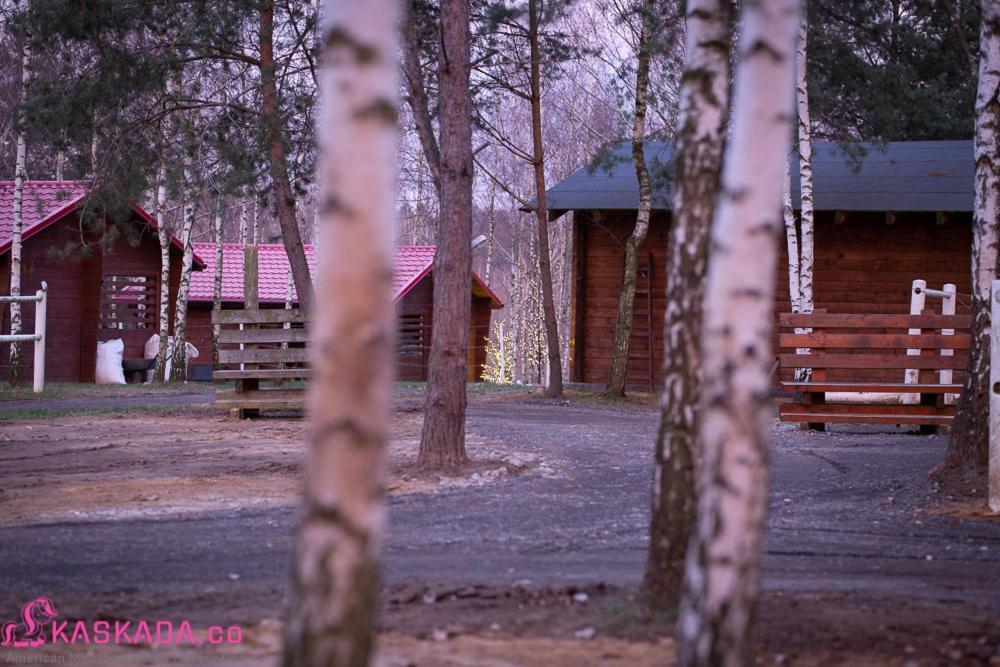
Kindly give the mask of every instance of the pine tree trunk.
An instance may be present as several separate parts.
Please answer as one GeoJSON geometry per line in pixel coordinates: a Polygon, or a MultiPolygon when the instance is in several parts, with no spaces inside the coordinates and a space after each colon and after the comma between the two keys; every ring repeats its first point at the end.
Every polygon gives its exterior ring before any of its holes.
{"type": "MultiPolygon", "coordinates": [[[[14,189],[13,196],[13,221],[11,251],[10,282],[10,296],[21,296],[23,216],[24,186],[26,179],[26,153],[27,117],[22,107],[18,109],[17,124],[14,189]]],[[[28,97],[32,75],[31,64],[32,53],[31,34],[26,31],[23,37],[22,66],[19,104],[23,105],[28,97]]],[[[12,386],[20,386],[23,381],[23,358],[21,342],[10,342],[10,363],[8,371],[8,380],[12,386]]],[[[21,303],[10,303],[10,333],[15,336],[22,333],[21,303]]]]}
{"type": "Polygon", "coordinates": [[[160,253],[160,292],[159,315],[159,341],[157,358],[153,376],[154,382],[165,382],[166,378],[166,363],[168,352],[169,331],[170,285],[170,234],[167,228],[165,219],[166,191],[166,175],[165,168],[161,165],[158,170],[157,177],[154,214],[158,224],[157,231],[160,253]]]}
{"type": "Polygon", "coordinates": [[[760,561],[767,506],[769,437],[773,414],[769,396],[774,289],[781,224],[782,183],[791,135],[795,41],[799,17],[799,0],[759,0],[743,3],[739,64],[735,80],[731,131],[711,238],[712,247],[705,294],[703,335],[704,377],[700,434],[698,521],[687,559],[685,584],[678,623],[678,655],[680,666],[740,667],[754,664],[753,628],[760,575],[760,561]]]}
{"type": "Polygon", "coordinates": [[[361,667],[371,662],[378,583],[377,555],[381,544],[385,512],[382,473],[392,394],[394,323],[392,292],[396,151],[396,57],[397,3],[392,0],[327,0],[320,88],[322,98],[318,131],[323,233],[310,351],[315,375],[310,385],[309,414],[312,436],[307,459],[304,509],[297,536],[291,605],[285,628],[283,663],[286,667],[361,667]]]}
{"type": "Polygon", "coordinates": [[[639,189],[638,211],[634,229],[626,242],[623,276],[609,377],[604,395],[611,397],[624,397],[634,317],[634,305],[638,267],[639,250],[646,239],[650,220],[652,195],[649,174],[644,155],[645,122],[649,77],[651,40],[656,39],[654,15],[656,9],[654,0],[644,0],[642,7],[642,26],[639,39],[635,89],[635,106],[632,131],[632,159],[639,189]]]}
{"type": "Polygon", "coordinates": [[[173,335],[173,346],[170,354],[171,360],[170,381],[181,382],[186,380],[187,359],[186,354],[186,323],[187,307],[193,261],[192,233],[195,221],[197,204],[193,188],[193,173],[190,165],[191,157],[185,156],[186,163],[184,167],[184,203],[181,239],[183,250],[181,270],[175,308],[173,335]]]}
{"type": "Polygon", "coordinates": [[[471,301],[472,164],[471,126],[469,0],[443,0],[441,4],[441,54],[439,71],[441,156],[440,185],[440,217],[437,247],[433,267],[433,317],[423,424],[418,459],[419,465],[431,468],[453,467],[466,461],[465,440],[466,387],[471,301]]]}
{"type": "Polygon", "coordinates": [[[539,0],[528,0],[529,24],[530,70],[530,98],[533,145],[533,163],[536,198],[535,212],[537,224],[538,254],[548,366],[548,379],[547,396],[552,397],[562,397],[562,368],[559,344],[557,317],[554,303],[548,228],[548,211],[546,206],[544,149],[542,138],[541,93],[540,69],[541,63],[539,25],[539,0]]]}
{"type": "Polygon", "coordinates": [[[695,463],[699,455],[697,430],[702,382],[701,325],[709,236],[718,192],[729,100],[731,0],[691,0],[687,5],[685,61],[680,96],[673,199],[673,219],[668,241],[667,292],[665,323],[664,383],[660,401],[660,420],[655,447],[654,478],[649,547],[644,578],[645,587],[655,607],[674,608],[679,602],[688,542],[694,527],[696,502],[695,463]]]}
{"type": "MultiPolygon", "coordinates": [[[[223,268],[223,241],[222,237],[223,229],[222,207],[223,203],[221,196],[218,196],[213,217],[213,232],[215,239],[215,250],[214,265],[215,271],[213,289],[213,310],[221,310],[222,300],[223,268]]],[[[213,368],[219,365],[219,353],[220,325],[214,323],[212,337],[212,358],[213,368]]]]}
{"type": "Polygon", "coordinates": [[[261,112],[264,130],[264,138],[272,184],[277,218],[296,287],[298,300],[302,308],[308,309],[312,299],[312,282],[299,227],[296,217],[296,203],[288,172],[284,132],[276,80],[276,64],[274,60],[274,0],[263,0],[260,5],[259,20],[261,91],[261,112]]]}
{"type": "Polygon", "coordinates": [[[973,226],[972,267],[972,321],[968,368],[944,460],[944,472],[959,478],[984,472],[989,453],[989,386],[991,311],[990,296],[991,284],[998,274],[1000,231],[1000,155],[998,151],[998,135],[1000,131],[1000,4],[983,0],[980,41],[979,83],[976,104],[975,151],[975,206],[973,226]]]}

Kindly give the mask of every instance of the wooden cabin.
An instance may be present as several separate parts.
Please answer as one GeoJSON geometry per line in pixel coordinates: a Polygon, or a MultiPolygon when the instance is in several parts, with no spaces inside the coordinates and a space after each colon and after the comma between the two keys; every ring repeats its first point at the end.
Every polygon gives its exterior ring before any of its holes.
{"type": "MultiPolygon", "coordinates": [[[[818,143],[814,146],[815,256],[814,279],[815,307],[834,313],[909,313],[912,280],[923,277],[933,289],[954,282],[959,295],[970,293],[974,158],[972,141],[920,141],[858,146],[864,153],[851,159],[835,144],[818,143]]],[[[629,145],[622,143],[604,163],[579,170],[546,192],[552,220],[572,211],[574,246],[570,375],[574,382],[605,383],[609,374],[624,259],[624,245],[634,226],[639,195],[629,145]]],[[[662,364],[668,234],[671,222],[669,172],[671,145],[652,141],[645,148],[646,160],[654,179],[654,209],[648,236],[642,247],[629,364],[628,384],[647,387],[658,384],[662,364]]],[[[785,237],[781,238],[782,255],[776,279],[776,312],[790,311],[785,237]]],[[[793,207],[799,208],[798,178],[793,178],[793,207]]],[[[959,298],[959,313],[968,312],[968,299],[959,298]]],[[[798,160],[792,160],[792,174],[798,174],[798,160]]]]}
{"type": "MultiPolygon", "coordinates": [[[[126,358],[142,358],[144,343],[157,331],[160,290],[160,253],[156,229],[158,222],[137,205],[128,203],[126,219],[114,224],[100,212],[88,211],[88,183],[69,181],[27,181],[24,188],[22,266],[22,294],[34,294],[44,280],[48,286],[46,353],[46,381],[90,382],[94,380],[97,342],[119,338],[124,340],[126,358]]],[[[13,181],[1,181],[0,186],[0,291],[9,295],[13,212],[13,181]]],[[[181,243],[172,239],[170,302],[175,303],[182,253],[181,243]]],[[[22,330],[32,333],[34,324],[34,304],[22,305],[22,330]]],[[[8,378],[9,345],[0,345],[0,379],[8,378]]],[[[29,343],[24,345],[25,377],[31,378],[33,359],[29,343]]],[[[2,331],[9,332],[11,311],[5,306],[2,315],[2,331]]],[[[196,256],[195,268],[204,265],[196,256]]]]}
{"type": "MultiPolygon", "coordinates": [[[[426,381],[433,312],[433,273],[434,246],[399,246],[395,253],[394,295],[399,323],[397,346],[397,377],[405,381],[426,381]]],[[[212,340],[211,314],[214,291],[214,244],[195,244],[195,250],[200,256],[209,258],[212,265],[193,275],[188,305],[187,337],[202,353],[188,368],[191,379],[210,379],[212,340]]],[[[502,302],[477,274],[473,273],[471,289],[472,317],[469,333],[469,380],[480,381],[486,361],[486,341],[488,337],[492,310],[502,308],[502,302]]],[[[259,301],[262,307],[283,308],[288,300],[296,304],[294,286],[290,285],[289,262],[282,244],[263,244],[258,246],[259,301]]],[[[239,308],[243,302],[243,247],[238,244],[223,244],[222,294],[223,308],[239,308]]],[[[315,268],[313,246],[306,244],[305,249],[311,273],[315,268]]]]}

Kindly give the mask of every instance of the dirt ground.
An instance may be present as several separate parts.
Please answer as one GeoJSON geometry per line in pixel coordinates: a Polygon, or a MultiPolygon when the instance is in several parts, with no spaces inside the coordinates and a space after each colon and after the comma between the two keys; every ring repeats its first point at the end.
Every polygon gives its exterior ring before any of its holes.
{"type": "MultiPolygon", "coordinates": [[[[292,418],[243,421],[215,411],[179,410],[168,414],[76,416],[20,421],[0,428],[0,444],[16,442],[27,447],[24,456],[3,456],[3,464],[17,469],[18,475],[5,475],[0,490],[0,526],[59,522],[113,520],[128,518],[189,515],[209,511],[293,506],[298,502],[307,430],[304,420],[292,418]]],[[[414,493],[493,482],[528,472],[548,474],[552,471],[540,457],[507,452],[495,441],[471,434],[467,441],[470,463],[448,475],[424,472],[415,466],[422,419],[417,412],[398,412],[393,422],[387,453],[388,469],[386,488],[392,494],[414,493]]]]}
{"type": "MultiPolygon", "coordinates": [[[[376,664],[383,666],[671,665],[673,614],[650,614],[639,593],[648,511],[650,439],[656,418],[644,401],[612,405],[586,397],[557,403],[521,393],[474,395],[470,403],[468,446],[473,463],[451,477],[424,473],[414,467],[421,421],[419,389],[399,390],[388,455],[390,524],[376,664]]],[[[200,627],[213,622],[237,623],[246,630],[244,643],[227,649],[155,647],[45,649],[53,659],[70,656],[74,664],[274,664],[279,652],[306,430],[301,419],[283,418],[240,421],[196,405],[195,393],[181,406],[160,411],[0,420],[0,619],[11,617],[31,596],[50,595],[64,618],[189,618],[200,627]]],[[[835,432],[815,435],[776,426],[772,494],[759,629],[758,665],[1000,665],[1000,524],[973,499],[941,497],[926,476],[943,449],[944,439],[897,432],[835,432]]],[[[24,653],[0,652],[0,662],[25,658],[24,653]]]]}

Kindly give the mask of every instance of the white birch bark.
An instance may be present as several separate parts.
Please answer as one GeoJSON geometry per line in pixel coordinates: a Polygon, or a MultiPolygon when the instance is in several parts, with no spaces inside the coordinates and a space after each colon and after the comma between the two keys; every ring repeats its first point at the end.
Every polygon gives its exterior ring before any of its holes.
{"type": "Polygon", "coordinates": [[[679,664],[719,667],[741,667],[753,664],[752,626],[759,585],[763,530],[767,510],[769,433],[773,417],[769,395],[775,273],[781,229],[782,181],[790,142],[794,78],[795,33],[799,22],[799,0],[744,0],[739,45],[740,62],[735,79],[732,126],[713,229],[706,292],[703,339],[704,379],[700,433],[703,449],[699,462],[700,478],[697,526],[688,555],[685,586],[679,617],[679,664]]]}
{"type": "Polygon", "coordinates": [[[987,465],[989,448],[988,416],[989,412],[990,335],[992,326],[990,296],[992,282],[998,275],[1000,228],[1000,155],[998,151],[998,136],[1000,132],[1000,4],[992,0],[982,0],[981,7],[980,55],[975,134],[975,203],[973,225],[972,270],[972,317],[968,369],[944,460],[944,469],[958,472],[959,482],[967,471],[983,469],[987,465]]]}
{"type": "Polygon", "coordinates": [[[800,312],[808,314],[814,311],[813,281],[814,269],[814,207],[811,130],[808,96],[807,73],[807,49],[808,17],[803,10],[799,27],[796,62],[796,98],[798,129],[798,146],[800,170],[800,222],[801,234],[799,271],[800,297],[800,312]]]}
{"type": "Polygon", "coordinates": [[[173,339],[173,346],[170,354],[171,362],[170,381],[185,381],[187,365],[186,344],[186,324],[187,306],[193,260],[192,233],[196,217],[197,205],[192,183],[194,176],[189,157],[185,155],[183,195],[184,201],[180,240],[183,247],[181,270],[175,308],[173,339]]]}
{"type": "Polygon", "coordinates": [[[790,167],[786,159],[783,195],[783,212],[788,260],[789,293],[792,313],[800,313],[802,296],[800,286],[800,253],[797,226],[791,198],[791,180],[790,167]]]}
{"type": "Polygon", "coordinates": [[[397,3],[393,0],[328,0],[326,6],[318,126],[323,248],[319,256],[310,351],[315,375],[309,389],[309,414],[312,436],[306,463],[304,510],[297,537],[292,599],[285,629],[284,666],[366,665],[371,659],[377,591],[377,558],[382,539],[385,509],[382,475],[392,390],[394,335],[392,289],[397,141],[397,3]]]}
{"type": "Polygon", "coordinates": [[[241,198],[240,202],[239,221],[239,241],[241,248],[247,245],[248,239],[248,226],[247,203],[245,198],[241,198]]]}
{"type": "Polygon", "coordinates": [[[695,462],[700,450],[698,431],[702,377],[701,342],[703,297],[709,247],[709,234],[717,199],[729,101],[731,25],[733,10],[730,0],[691,0],[687,5],[684,67],[680,94],[672,219],[667,252],[667,300],[665,310],[663,388],[660,398],[660,420],[654,454],[654,476],[649,548],[644,579],[645,588],[655,605],[675,609],[681,593],[685,556],[695,522],[696,494],[695,462]]]}
{"type": "MultiPolygon", "coordinates": [[[[220,310],[222,301],[223,267],[223,217],[222,213],[223,201],[221,195],[217,199],[213,219],[213,231],[215,243],[214,265],[215,271],[213,289],[213,310],[220,310]]],[[[212,359],[213,367],[217,366],[219,361],[219,341],[221,330],[220,324],[213,324],[212,348],[212,359]]]]}
{"type": "MultiPolygon", "coordinates": [[[[17,121],[14,189],[13,196],[13,220],[10,274],[10,296],[21,296],[24,185],[26,180],[26,146],[27,118],[22,106],[19,106],[17,121]]],[[[31,64],[32,55],[31,34],[25,32],[22,51],[22,66],[19,105],[23,105],[28,97],[32,75],[31,64]]],[[[12,386],[19,386],[23,380],[23,358],[21,342],[10,342],[10,362],[8,379],[12,386]]],[[[22,332],[21,303],[10,303],[10,334],[17,335],[22,332]]]]}
{"type": "Polygon", "coordinates": [[[169,311],[170,307],[170,234],[165,221],[166,189],[166,174],[165,167],[161,164],[157,173],[154,216],[158,223],[157,232],[160,254],[160,291],[159,314],[159,340],[157,360],[153,375],[154,382],[165,382],[166,362],[168,351],[169,327],[170,323],[169,311]]]}

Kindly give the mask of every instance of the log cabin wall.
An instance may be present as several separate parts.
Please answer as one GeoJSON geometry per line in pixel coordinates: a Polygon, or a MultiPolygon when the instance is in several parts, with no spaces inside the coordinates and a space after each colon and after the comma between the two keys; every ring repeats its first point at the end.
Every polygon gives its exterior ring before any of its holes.
{"type": "MultiPolygon", "coordinates": [[[[144,228],[135,236],[118,235],[113,242],[103,249],[100,312],[98,323],[98,341],[105,341],[120,338],[125,343],[124,358],[142,358],[146,341],[159,330],[160,267],[160,251],[156,231],[144,228]],[[112,296],[130,288],[138,292],[134,300],[128,299],[125,317],[115,314],[108,302],[112,296]]],[[[171,250],[170,311],[172,330],[173,318],[182,259],[182,253],[174,246],[171,250]]]]}
{"type": "MultiPolygon", "coordinates": [[[[154,312],[152,329],[102,329],[102,284],[106,286],[105,276],[145,275],[154,277],[149,290],[155,302],[154,311],[158,310],[160,261],[158,241],[154,230],[145,230],[131,241],[121,235],[105,249],[92,241],[86,252],[60,253],[60,249],[80,246],[80,232],[77,214],[73,214],[25,240],[22,252],[22,294],[35,293],[44,279],[49,286],[47,324],[46,361],[46,380],[64,382],[94,382],[97,342],[117,338],[125,340],[125,357],[141,357],[145,341],[158,329],[158,313],[154,312]]],[[[0,255],[0,284],[5,294],[9,293],[10,277],[10,252],[0,255]]],[[[27,334],[34,331],[34,305],[27,304],[22,307],[22,328],[27,334]]],[[[9,371],[9,345],[0,345],[0,378],[6,379],[9,371]]],[[[23,347],[25,377],[30,379],[33,367],[33,357],[30,344],[23,347]]],[[[177,249],[171,251],[172,277],[179,274],[181,258],[177,249]]],[[[9,331],[10,323],[9,308],[3,308],[2,331],[9,331]]],[[[170,302],[176,302],[176,277],[171,282],[170,302]]]]}
{"type": "MultiPolygon", "coordinates": [[[[50,251],[79,241],[79,233],[74,220],[56,224],[27,239],[22,247],[22,295],[34,294],[45,280],[49,288],[47,314],[46,381],[77,382],[87,374],[82,370],[88,363],[92,366],[95,354],[85,354],[84,344],[88,338],[84,329],[84,315],[90,301],[90,292],[96,275],[99,284],[100,256],[92,254],[85,259],[77,257],[54,257],[50,251]]],[[[4,294],[10,293],[10,252],[0,255],[0,285],[4,294]]],[[[28,303],[21,306],[23,333],[34,333],[35,304],[28,303]]],[[[22,357],[24,361],[24,376],[29,383],[33,372],[33,344],[22,344],[22,357]]],[[[8,379],[10,348],[9,344],[0,345],[0,378],[8,379]]],[[[2,312],[2,331],[7,334],[10,330],[10,307],[4,306],[2,312]]],[[[94,346],[97,337],[91,336],[94,346]]]]}
{"type": "MultiPolygon", "coordinates": [[[[429,275],[410,290],[397,305],[397,376],[398,380],[421,382],[427,380],[427,365],[433,313],[433,277],[429,275]]],[[[489,334],[490,320],[492,311],[490,298],[472,295],[472,319],[469,336],[469,381],[481,381],[486,361],[486,338],[489,334]]],[[[189,366],[189,379],[195,375],[194,365],[211,365],[212,335],[211,314],[212,304],[207,302],[194,302],[189,304],[187,329],[189,341],[199,349],[199,358],[189,366]]],[[[226,303],[223,308],[241,308],[242,304],[226,303]]],[[[283,304],[262,304],[262,308],[274,307],[283,308],[283,304]]]]}
{"type": "MultiPolygon", "coordinates": [[[[971,215],[965,212],[939,216],[932,212],[901,212],[892,217],[883,212],[856,212],[837,215],[829,210],[816,213],[814,291],[816,308],[838,313],[909,313],[911,282],[920,277],[939,290],[944,283],[955,283],[960,296],[970,293],[971,247],[971,215]]],[[[587,383],[606,383],[609,371],[624,259],[624,243],[634,225],[634,212],[580,211],[576,213],[573,312],[572,380],[587,383]]],[[[663,353],[663,321],[665,306],[665,274],[669,212],[655,211],[647,239],[640,253],[640,264],[652,256],[652,339],[642,333],[650,320],[643,311],[644,297],[637,295],[628,380],[633,387],[648,387],[648,340],[652,340],[653,384],[659,384],[663,353]]],[[[787,255],[782,235],[780,264],[776,278],[776,312],[789,312],[787,255]]],[[[902,381],[894,372],[872,372],[861,379],[902,381]]],[[[968,313],[968,298],[958,298],[958,313],[968,313]]],[[[939,301],[928,300],[929,307],[940,311],[939,301]]],[[[832,371],[829,380],[840,379],[832,371]]]]}

